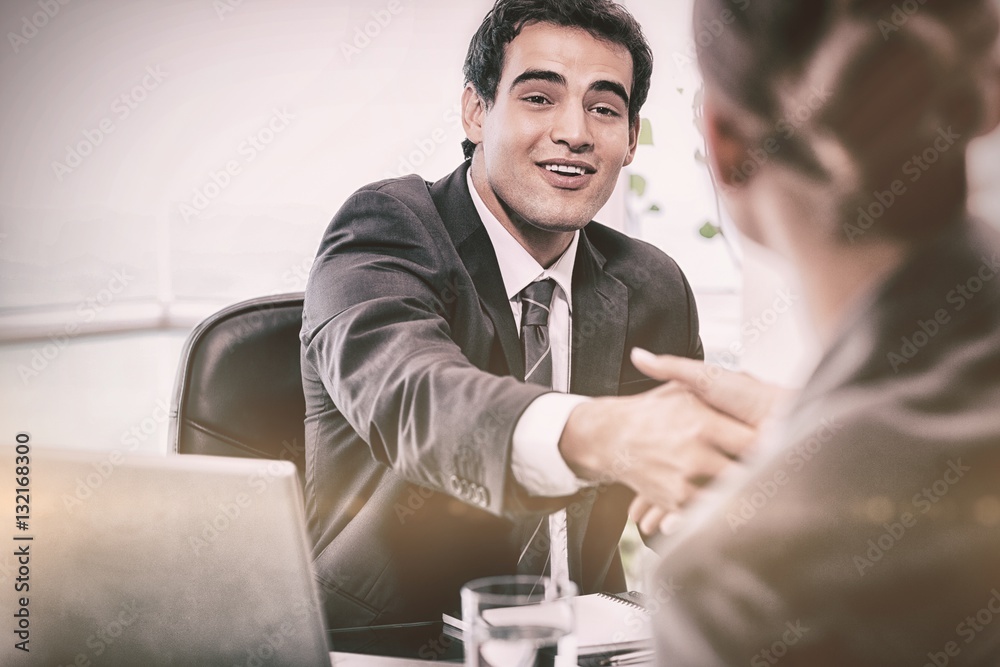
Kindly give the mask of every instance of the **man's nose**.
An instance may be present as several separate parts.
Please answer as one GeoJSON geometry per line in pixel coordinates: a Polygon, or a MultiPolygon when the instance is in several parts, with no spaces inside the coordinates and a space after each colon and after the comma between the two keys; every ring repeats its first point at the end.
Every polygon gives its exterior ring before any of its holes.
{"type": "Polygon", "coordinates": [[[574,105],[563,105],[555,115],[551,135],[553,142],[566,144],[572,152],[582,152],[592,147],[593,139],[586,110],[582,106],[574,105]]]}

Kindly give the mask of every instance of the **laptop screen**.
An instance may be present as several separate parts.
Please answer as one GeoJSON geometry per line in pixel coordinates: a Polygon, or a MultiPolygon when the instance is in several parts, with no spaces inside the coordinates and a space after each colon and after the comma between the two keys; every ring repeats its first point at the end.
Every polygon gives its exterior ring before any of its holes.
{"type": "MultiPolygon", "coordinates": [[[[311,570],[301,497],[294,465],[280,461],[193,456],[143,457],[101,452],[82,453],[31,448],[29,513],[22,529],[10,522],[14,557],[0,559],[0,571],[8,580],[3,586],[4,609],[26,610],[19,621],[27,653],[4,641],[2,664],[91,665],[330,665],[321,608],[311,570]],[[26,560],[29,573],[18,591],[11,585],[26,560]]],[[[15,450],[9,447],[2,449],[0,467],[4,479],[15,479],[15,450]]]]}

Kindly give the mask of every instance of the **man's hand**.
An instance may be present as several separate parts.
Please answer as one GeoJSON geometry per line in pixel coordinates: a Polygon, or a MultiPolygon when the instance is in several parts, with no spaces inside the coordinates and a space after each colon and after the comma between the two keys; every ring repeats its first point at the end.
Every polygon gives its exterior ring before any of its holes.
{"type": "MultiPolygon", "coordinates": [[[[699,361],[667,355],[656,356],[644,350],[634,348],[631,357],[636,368],[652,378],[671,382],[671,386],[679,383],[709,407],[739,421],[754,432],[754,438],[762,425],[774,415],[776,407],[787,394],[786,390],[762,382],[742,373],[736,373],[716,367],[710,367],[699,361]]],[[[629,514],[644,534],[651,534],[658,530],[668,534],[676,519],[675,506],[667,505],[637,489],[638,493],[629,510],[629,514]]]]}
{"type": "Polygon", "coordinates": [[[579,405],[570,415],[559,444],[563,458],[579,477],[595,481],[624,483],[655,506],[673,510],[684,505],[694,493],[739,459],[756,438],[756,429],[708,405],[684,384],[673,382],[636,396],[598,399],[579,405]]]}
{"type": "Polygon", "coordinates": [[[786,389],[765,383],[746,374],[733,372],[692,359],[667,355],[658,356],[639,348],[633,348],[631,359],[636,368],[651,378],[663,381],[673,381],[681,383],[709,406],[757,429],[774,415],[775,408],[790,392],[786,389]]]}

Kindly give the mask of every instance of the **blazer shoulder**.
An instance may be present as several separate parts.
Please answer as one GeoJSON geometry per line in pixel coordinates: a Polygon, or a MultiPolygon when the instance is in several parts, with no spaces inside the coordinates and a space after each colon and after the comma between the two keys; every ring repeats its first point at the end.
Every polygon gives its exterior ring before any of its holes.
{"type": "MultiPolygon", "coordinates": [[[[415,175],[402,178],[380,181],[359,188],[343,202],[327,226],[317,251],[319,263],[335,255],[362,254],[397,257],[425,267],[441,267],[449,263],[445,258],[452,252],[447,232],[429,192],[426,182],[415,175]]],[[[314,274],[317,265],[314,260],[314,274]]]]}
{"type": "Polygon", "coordinates": [[[324,239],[324,245],[345,235],[356,240],[363,238],[370,234],[385,234],[391,237],[397,237],[414,234],[425,239],[427,234],[441,242],[444,232],[444,226],[429,189],[430,184],[417,175],[410,175],[405,177],[381,180],[361,187],[352,193],[341,205],[328,225],[324,239]],[[413,231],[416,227],[423,231],[413,231]]]}
{"type": "Polygon", "coordinates": [[[428,212],[428,207],[433,210],[434,206],[430,193],[431,183],[414,174],[402,177],[385,179],[368,184],[355,191],[345,202],[342,208],[348,207],[359,200],[367,200],[373,198],[387,202],[394,200],[406,208],[411,210],[419,216],[428,212]]]}
{"type": "Polygon", "coordinates": [[[405,196],[427,192],[432,184],[416,174],[411,174],[404,176],[384,179],[370,183],[358,189],[361,191],[379,191],[394,195],[398,193],[405,196]]]}

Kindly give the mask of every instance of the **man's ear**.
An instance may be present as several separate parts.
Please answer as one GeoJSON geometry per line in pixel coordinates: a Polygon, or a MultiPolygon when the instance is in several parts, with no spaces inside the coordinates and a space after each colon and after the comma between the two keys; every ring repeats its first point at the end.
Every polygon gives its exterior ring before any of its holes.
{"type": "Polygon", "coordinates": [[[704,126],[708,152],[709,165],[715,175],[716,181],[727,187],[738,187],[743,185],[752,177],[742,173],[742,166],[748,157],[749,142],[739,128],[736,122],[715,104],[710,96],[706,94],[704,105],[704,126]]]}
{"type": "Polygon", "coordinates": [[[483,142],[483,126],[486,110],[485,102],[480,96],[472,83],[467,83],[462,95],[462,122],[465,133],[468,139],[477,145],[483,142]]]}
{"type": "Polygon", "coordinates": [[[627,153],[622,166],[628,166],[634,159],[638,143],[638,139],[641,128],[641,118],[637,117],[634,123],[630,123],[628,134],[629,144],[627,153]]]}

